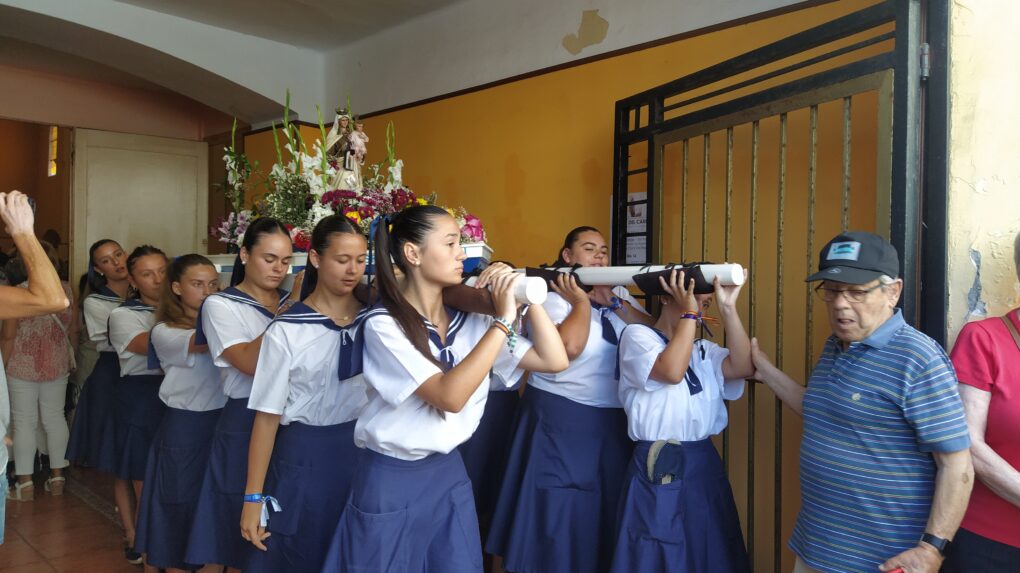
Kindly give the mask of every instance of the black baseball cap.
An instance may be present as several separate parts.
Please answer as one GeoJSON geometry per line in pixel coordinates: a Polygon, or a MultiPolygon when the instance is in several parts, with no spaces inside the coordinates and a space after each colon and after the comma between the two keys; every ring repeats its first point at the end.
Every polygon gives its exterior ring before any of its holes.
{"type": "Polygon", "coordinates": [[[884,275],[894,278],[899,277],[899,260],[897,251],[888,241],[880,236],[870,232],[850,231],[838,235],[828,242],[820,253],[818,271],[806,278],[806,282],[825,280],[855,285],[866,284],[884,275]]]}

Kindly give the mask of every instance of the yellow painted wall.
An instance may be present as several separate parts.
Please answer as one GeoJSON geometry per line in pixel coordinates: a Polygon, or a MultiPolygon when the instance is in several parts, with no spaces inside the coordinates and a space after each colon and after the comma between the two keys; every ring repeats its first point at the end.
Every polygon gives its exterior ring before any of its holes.
{"type": "Polygon", "coordinates": [[[578,225],[594,225],[608,232],[612,187],[613,114],[615,101],[875,2],[871,0],[852,0],[832,3],[725,30],[526,79],[485,90],[366,119],[366,130],[372,137],[368,161],[379,161],[385,156],[384,135],[386,122],[394,121],[397,133],[397,154],[405,161],[404,180],[418,193],[436,192],[445,204],[462,204],[482,218],[497,256],[520,264],[551,262],[567,230],[578,225]]]}
{"type": "MultiPolygon", "coordinates": [[[[264,183],[265,177],[270,172],[272,165],[277,162],[276,148],[272,131],[268,130],[244,136],[244,151],[250,162],[259,164],[258,169],[252,179],[257,188],[254,194],[250,193],[246,198],[246,204],[251,206],[252,202],[268,190],[264,183]]],[[[301,136],[309,147],[316,141],[320,140],[320,132],[318,128],[305,125],[298,125],[301,136]]],[[[282,131],[278,128],[281,151],[285,142],[282,131]]],[[[290,154],[283,150],[284,162],[290,161],[290,154]]]]}
{"type": "Polygon", "coordinates": [[[1013,259],[1013,241],[1020,229],[1020,163],[1015,159],[1020,145],[1020,112],[1013,97],[1020,92],[1020,71],[1010,57],[1016,22],[1020,20],[1020,4],[1010,0],[958,0],[951,4],[951,73],[950,98],[951,112],[949,214],[949,287],[948,325],[951,341],[968,320],[1000,315],[1012,308],[1020,307],[1020,285],[1013,259]]]}

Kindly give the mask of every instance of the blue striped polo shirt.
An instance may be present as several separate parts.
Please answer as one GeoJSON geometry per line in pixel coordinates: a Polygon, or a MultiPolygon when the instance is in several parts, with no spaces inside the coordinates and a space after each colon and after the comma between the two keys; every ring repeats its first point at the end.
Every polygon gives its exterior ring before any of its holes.
{"type": "Polygon", "coordinates": [[[930,452],[952,452],[969,448],[970,441],[954,371],[943,349],[930,338],[905,323],[899,310],[866,339],[852,344],[844,352],[838,339],[830,337],[810,378],[803,404],[804,429],[800,454],[800,474],[802,505],[789,545],[810,566],[825,572],[878,571],[879,564],[917,544],[927,524],[935,485],[936,466],[930,452]]]}

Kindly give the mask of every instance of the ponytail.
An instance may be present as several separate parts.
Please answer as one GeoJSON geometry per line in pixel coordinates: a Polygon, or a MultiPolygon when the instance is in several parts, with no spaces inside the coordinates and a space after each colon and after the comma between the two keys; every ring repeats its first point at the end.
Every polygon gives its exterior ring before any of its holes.
{"type": "MultiPolygon", "coordinates": [[[[271,234],[279,232],[290,238],[289,233],[284,225],[277,219],[269,217],[260,217],[251,223],[245,233],[241,247],[247,251],[250,257],[253,249],[263,235],[271,234]]],[[[245,268],[239,252],[235,258],[230,281],[230,286],[235,286],[243,282],[245,275],[245,268]]]]}
{"type": "Polygon", "coordinates": [[[428,331],[420,314],[406,299],[401,291],[393,268],[395,264],[407,277],[407,264],[403,254],[403,247],[405,243],[422,244],[428,231],[433,228],[432,218],[442,215],[449,216],[445,210],[435,206],[425,205],[411,207],[400,212],[393,218],[390,226],[384,220],[378,224],[374,236],[374,261],[376,277],[380,298],[383,305],[398,324],[412,344],[422,355],[445,371],[447,369],[433,355],[430,349],[428,331]]]}

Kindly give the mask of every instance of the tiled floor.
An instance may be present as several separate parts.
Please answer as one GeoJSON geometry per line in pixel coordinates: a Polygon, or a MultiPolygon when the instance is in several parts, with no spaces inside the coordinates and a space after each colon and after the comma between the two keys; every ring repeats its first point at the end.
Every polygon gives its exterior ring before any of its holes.
{"type": "Polygon", "coordinates": [[[0,573],[72,572],[79,573],[139,573],[142,567],[130,565],[124,560],[120,529],[113,520],[112,487],[108,479],[87,470],[76,470],[77,479],[70,480],[63,496],[55,497],[45,492],[41,483],[36,483],[34,500],[30,502],[7,501],[7,511],[5,541],[0,547],[0,573]]]}

